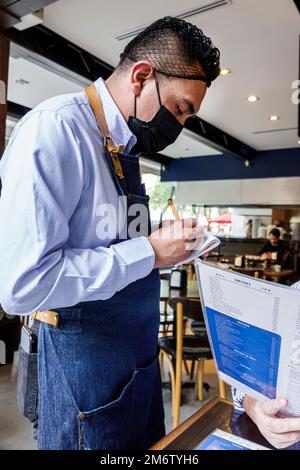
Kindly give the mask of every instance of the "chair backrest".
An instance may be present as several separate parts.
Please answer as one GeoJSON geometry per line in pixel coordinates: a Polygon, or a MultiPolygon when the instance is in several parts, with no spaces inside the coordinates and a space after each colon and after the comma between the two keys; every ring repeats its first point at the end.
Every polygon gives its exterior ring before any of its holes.
{"type": "Polygon", "coordinates": [[[172,308],[175,314],[177,307],[177,303],[182,303],[183,307],[183,315],[188,318],[194,320],[201,322],[204,322],[203,310],[202,309],[201,303],[199,299],[193,299],[185,297],[179,297],[174,297],[170,298],[168,302],[171,308],[172,308]]]}

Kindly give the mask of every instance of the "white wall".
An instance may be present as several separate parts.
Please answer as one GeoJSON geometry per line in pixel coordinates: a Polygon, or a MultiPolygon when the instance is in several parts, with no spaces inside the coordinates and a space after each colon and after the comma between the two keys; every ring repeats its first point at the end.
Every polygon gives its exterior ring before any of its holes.
{"type": "Polygon", "coordinates": [[[270,206],[279,205],[300,205],[300,177],[285,177],[281,178],[252,179],[242,180],[222,180],[204,181],[182,182],[177,182],[176,203],[179,204],[222,205],[228,206],[235,205],[247,205],[254,204],[270,206]]]}

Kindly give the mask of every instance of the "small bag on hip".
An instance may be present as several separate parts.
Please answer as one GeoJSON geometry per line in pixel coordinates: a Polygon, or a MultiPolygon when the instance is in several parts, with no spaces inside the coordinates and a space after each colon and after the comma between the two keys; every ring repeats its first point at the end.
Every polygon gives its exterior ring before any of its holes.
{"type": "Polygon", "coordinates": [[[22,327],[21,340],[19,351],[18,382],[17,380],[17,399],[20,413],[31,422],[35,421],[37,418],[38,384],[38,355],[37,351],[38,333],[38,325],[34,324],[32,328],[25,326],[22,327]]]}

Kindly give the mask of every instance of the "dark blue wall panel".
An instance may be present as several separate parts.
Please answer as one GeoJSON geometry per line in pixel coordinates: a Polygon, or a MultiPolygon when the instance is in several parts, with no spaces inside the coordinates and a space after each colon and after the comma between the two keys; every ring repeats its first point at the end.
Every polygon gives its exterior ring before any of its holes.
{"type": "Polygon", "coordinates": [[[246,167],[243,161],[237,159],[229,155],[216,155],[210,156],[175,159],[165,171],[162,171],[162,181],[190,181],[211,180],[234,179],[268,178],[300,176],[300,145],[299,148],[287,149],[264,151],[256,153],[251,167],[246,167]]]}

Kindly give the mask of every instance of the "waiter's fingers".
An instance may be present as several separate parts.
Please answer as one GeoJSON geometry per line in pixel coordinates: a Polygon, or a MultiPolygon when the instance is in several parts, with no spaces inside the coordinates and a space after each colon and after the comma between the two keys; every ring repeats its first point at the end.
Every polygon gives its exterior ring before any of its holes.
{"type": "Polygon", "coordinates": [[[188,242],[189,241],[199,240],[204,237],[203,227],[196,227],[196,228],[188,229],[185,230],[185,238],[188,242]]]}
{"type": "Polygon", "coordinates": [[[182,222],[183,228],[189,228],[196,227],[197,223],[197,219],[193,218],[185,218],[187,219],[183,219],[182,222]]]}

